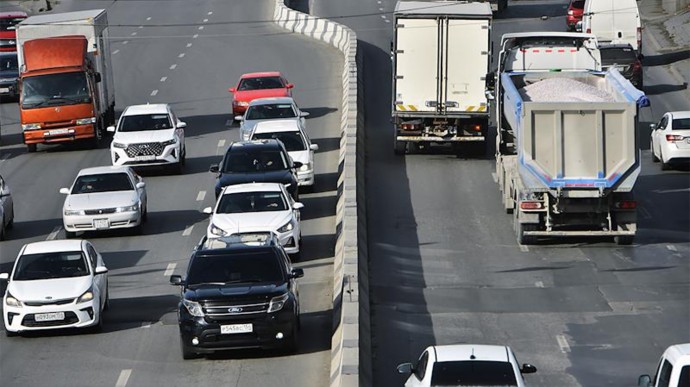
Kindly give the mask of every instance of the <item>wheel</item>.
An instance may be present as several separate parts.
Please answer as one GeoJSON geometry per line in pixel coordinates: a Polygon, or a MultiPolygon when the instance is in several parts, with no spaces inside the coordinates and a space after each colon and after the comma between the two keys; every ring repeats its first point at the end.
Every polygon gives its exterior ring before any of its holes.
{"type": "Polygon", "coordinates": [[[5,239],[6,228],[5,226],[4,217],[1,221],[3,222],[1,223],[0,224],[0,241],[5,239]]]}
{"type": "Polygon", "coordinates": [[[664,160],[662,151],[661,153],[660,151],[660,158],[661,166],[661,170],[670,170],[671,168],[670,164],[664,160]]]}
{"type": "Polygon", "coordinates": [[[298,323],[294,323],[293,331],[287,341],[285,347],[285,352],[289,354],[293,354],[297,353],[299,345],[299,334],[298,323]]]}
{"type": "Polygon", "coordinates": [[[652,155],[652,161],[654,162],[658,162],[660,161],[658,157],[656,155],[654,151],[654,146],[653,142],[650,141],[650,147],[652,155]]]}
{"type": "Polygon", "coordinates": [[[193,359],[199,357],[197,356],[199,355],[186,345],[183,343],[181,336],[180,338],[180,342],[182,357],[184,360],[188,360],[193,359]]]}
{"type": "Polygon", "coordinates": [[[404,142],[395,140],[394,145],[394,154],[397,155],[404,155],[406,152],[406,147],[407,149],[406,142],[404,142]]]}
{"type": "Polygon", "coordinates": [[[27,144],[27,152],[29,153],[33,153],[37,151],[37,144],[27,144]]]}
{"type": "Polygon", "coordinates": [[[146,222],[148,219],[148,214],[147,205],[144,205],[142,215],[142,222],[146,222]]]}
{"type": "Polygon", "coordinates": [[[76,237],[76,232],[73,232],[65,230],[65,236],[67,239],[71,239],[76,237]]]}
{"type": "Polygon", "coordinates": [[[106,285],[106,295],[103,308],[103,311],[109,310],[110,308],[109,290],[107,288],[107,282],[106,285]]]}
{"type": "Polygon", "coordinates": [[[618,236],[614,237],[614,240],[617,245],[630,245],[632,244],[634,240],[634,236],[618,236]]]}
{"type": "Polygon", "coordinates": [[[12,209],[12,214],[10,219],[6,226],[7,229],[12,229],[14,225],[14,213],[12,209]]]}

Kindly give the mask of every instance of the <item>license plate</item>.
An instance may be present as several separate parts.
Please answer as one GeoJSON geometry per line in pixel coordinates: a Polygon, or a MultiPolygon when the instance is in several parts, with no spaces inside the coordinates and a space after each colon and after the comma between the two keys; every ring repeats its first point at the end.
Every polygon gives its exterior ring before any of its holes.
{"type": "Polygon", "coordinates": [[[135,160],[136,159],[138,161],[148,161],[155,160],[156,156],[152,155],[145,155],[143,156],[136,156],[135,160]]]}
{"type": "Polygon", "coordinates": [[[9,92],[9,88],[0,88],[0,93],[7,93],[9,92]]]}
{"type": "Polygon", "coordinates": [[[36,322],[53,321],[64,320],[65,318],[65,313],[63,312],[52,312],[54,313],[49,313],[35,314],[34,318],[36,322]]]}
{"type": "Polygon", "coordinates": [[[109,228],[109,223],[107,219],[95,219],[94,222],[94,227],[98,229],[105,229],[109,228]]]}
{"type": "Polygon", "coordinates": [[[221,334],[230,334],[245,333],[249,333],[253,332],[253,326],[250,322],[249,324],[239,324],[225,325],[221,325],[221,334]]]}
{"type": "Polygon", "coordinates": [[[52,130],[48,131],[48,134],[51,135],[57,135],[69,133],[69,129],[54,129],[56,130],[52,130]]]}

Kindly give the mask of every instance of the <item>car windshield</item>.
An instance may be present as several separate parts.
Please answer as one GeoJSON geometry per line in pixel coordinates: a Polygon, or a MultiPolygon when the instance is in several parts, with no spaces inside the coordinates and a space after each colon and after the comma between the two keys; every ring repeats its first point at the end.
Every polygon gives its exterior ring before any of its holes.
{"type": "Polygon", "coordinates": [[[636,56],[635,51],[631,48],[613,48],[609,49],[600,49],[602,63],[630,63],[636,61],[636,56]]]}
{"type": "Polygon", "coordinates": [[[275,211],[284,211],[288,209],[287,204],[281,192],[271,191],[273,192],[241,192],[223,195],[221,198],[215,213],[222,214],[226,214],[275,211]]]}
{"type": "Polygon", "coordinates": [[[49,106],[55,106],[88,103],[91,101],[89,90],[85,74],[82,72],[53,74],[27,77],[23,79],[21,93],[22,108],[35,108],[49,106]]]}
{"type": "Polygon", "coordinates": [[[675,130],[690,130],[690,118],[679,118],[677,119],[673,119],[672,122],[672,129],[675,130]]]}
{"type": "Polygon", "coordinates": [[[223,284],[255,282],[267,282],[276,283],[284,281],[284,276],[280,264],[279,258],[273,250],[267,249],[262,251],[246,252],[222,256],[215,255],[205,256],[196,256],[191,263],[187,277],[187,285],[192,286],[204,284],[223,284]]]}
{"type": "Polygon", "coordinates": [[[300,132],[295,131],[293,132],[286,132],[264,133],[256,133],[252,136],[254,140],[269,139],[276,139],[282,142],[288,152],[299,151],[303,151],[307,149],[306,144],[300,132]]]}
{"type": "Polygon", "coordinates": [[[118,191],[129,191],[134,189],[128,175],[125,173],[103,173],[105,174],[87,175],[79,176],[73,186],[71,193],[74,194],[85,194],[118,191]]]}
{"type": "Polygon", "coordinates": [[[245,78],[241,80],[237,89],[240,91],[250,90],[271,89],[277,89],[285,87],[279,76],[272,76],[270,77],[265,77],[245,78]]]}
{"type": "Polygon", "coordinates": [[[119,132],[133,132],[140,131],[159,130],[172,129],[172,126],[170,118],[168,114],[144,114],[140,115],[131,115],[121,116],[120,122],[119,132]]]}
{"type": "Polygon", "coordinates": [[[253,150],[234,150],[228,153],[223,163],[224,168],[222,172],[229,173],[245,173],[262,172],[284,170],[288,168],[286,160],[283,153],[279,150],[269,149],[255,149],[253,150]]]}
{"type": "Polygon", "coordinates": [[[515,374],[510,363],[498,361],[469,361],[456,361],[438,362],[434,364],[432,373],[431,386],[445,387],[452,386],[464,387],[467,386],[517,386],[515,374]]]}
{"type": "Polygon", "coordinates": [[[68,252],[50,252],[46,253],[22,255],[19,259],[13,277],[14,280],[22,281],[77,277],[89,275],[89,270],[85,257],[81,251],[70,251],[68,252]]]}
{"type": "Polygon", "coordinates": [[[18,69],[18,63],[17,56],[15,55],[1,55],[0,58],[0,71],[5,71],[12,70],[17,71],[18,69]]]}
{"type": "Polygon", "coordinates": [[[26,18],[24,17],[16,17],[12,18],[1,18],[0,21],[0,31],[13,31],[16,29],[16,25],[18,24],[26,18]]]}
{"type": "Polygon", "coordinates": [[[260,120],[267,119],[290,118],[295,118],[297,115],[291,104],[263,104],[261,105],[257,105],[249,106],[246,115],[246,120],[260,120]]]}

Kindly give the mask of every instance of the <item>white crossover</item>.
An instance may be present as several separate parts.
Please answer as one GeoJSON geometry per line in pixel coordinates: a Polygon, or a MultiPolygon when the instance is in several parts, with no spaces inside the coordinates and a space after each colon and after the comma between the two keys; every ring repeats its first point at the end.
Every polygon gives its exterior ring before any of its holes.
{"type": "Polygon", "coordinates": [[[300,186],[312,187],[315,183],[314,170],[314,152],[319,149],[317,144],[312,144],[303,127],[298,120],[273,120],[269,121],[260,121],[254,127],[250,140],[274,139],[281,140],[293,161],[297,161],[301,163],[301,167],[297,170],[298,184],[300,186]]]}
{"type": "Polygon", "coordinates": [[[116,126],[107,127],[107,132],[115,132],[110,146],[112,163],[114,165],[141,166],[171,166],[178,173],[182,172],[186,157],[185,137],[184,130],[186,123],[179,120],[168,104],[129,105],[123,112],[116,126]]]}
{"type": "Polygon", "coordinates": [[[7,335],[12,336],[22,332],[62,328],[75,328],[94,327],[98,330],[102,325],[102,314],[108,303],[108,286],[107,269],[101,256],[88,240],[54,240],[25,244],[20,251],[11,273],[0,273],[0,280],[8,281],[6,291],[3,298],[3,318],[7,335]]]}
{"type": "Polygon", "coordinates": [[[660,162],[663,170],[670,169],[674,163],[686,163],[690,162],[690,111],[666,112],[658,124],[651,124],[652,132],[650,142],[650,148],[652,152],[652,157],[654,162],[660,162]]]}
{"type": "Polygon", "coordinates": [[[252,131],[257,122],[268,120],[285,119],[298,121],[304,128],[305,119],[310,113],[299,110],[293,98],[289,97],[271,97],[269,98],[260,98],[252,100],[246,110],[244,116],[235,116],[235,120],[240,121],[240,137],[243,142],[249,140],[252,131]]]}
{"type": "Polygon", "coordinates": [[[216,238],[234,235],[239,236],[250,234],[273,232],[276,236],[288,254],[299,255],[301,242],[300,209],[304,207],[302,203],[294,201],[283,185],[278,183],[250,183],[227,186],[223,189],[214,208],[208,207],[202,211],[211,215],[207,233],[208,238],[216,238]]]}
{"type": "Polygon", "coordinates": [[[60,193],[67,195],[63,207],[63,222],[67,238],[74,237],[79,231],[98,231],[103,230],[133,228],[138,232],[142,231],[143,223],[147,216],[147,200],[146,185],[142,178],[129,167],[106,166],[82,169],[78,174],[71,188],[60,188],[60,193]]]}

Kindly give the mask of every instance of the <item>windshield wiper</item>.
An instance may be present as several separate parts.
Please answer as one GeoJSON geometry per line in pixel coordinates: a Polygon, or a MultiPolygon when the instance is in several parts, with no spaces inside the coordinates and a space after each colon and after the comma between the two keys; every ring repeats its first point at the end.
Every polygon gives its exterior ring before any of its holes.
{"type": "Polygon", "coordinates": [[[262,280],[253,278],[255,279],[245,279],[229,281],[224,284],[250,283],[264,282],[262,280]]]}

